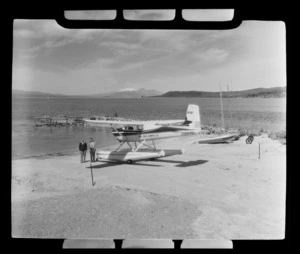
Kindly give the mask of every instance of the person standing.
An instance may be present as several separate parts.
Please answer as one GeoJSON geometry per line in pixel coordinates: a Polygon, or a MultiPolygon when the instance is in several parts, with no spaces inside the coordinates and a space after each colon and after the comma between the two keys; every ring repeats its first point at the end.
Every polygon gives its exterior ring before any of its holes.
{"type": "Polygon", "coordinates": [[[87,145],[85,141],[84,140],[83,138],[79,144],[79,148],[80,152],[81,163],[85,162],[87,147],[87,145]]]}
{"type": "Polygon", "coordinates": [[[91,162],[95,162],[95,151],[96,153],[95,143],[93,139],[94,138],[90,138],[89,149],[90,147],[90,152],[91,162]]]}

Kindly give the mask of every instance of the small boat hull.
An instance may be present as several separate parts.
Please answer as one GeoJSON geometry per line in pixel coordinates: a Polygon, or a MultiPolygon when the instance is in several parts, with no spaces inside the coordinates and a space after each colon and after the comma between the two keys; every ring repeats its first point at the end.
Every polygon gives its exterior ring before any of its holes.
{"type": "Polygon", "coordinates": [[[223,143],[236,140],[239,138],[237,134],[233,134],[229,135],[226,135],[213,138],[203,139],[202,140],[198,140],[198,144],[212,144],[223,143]]]}

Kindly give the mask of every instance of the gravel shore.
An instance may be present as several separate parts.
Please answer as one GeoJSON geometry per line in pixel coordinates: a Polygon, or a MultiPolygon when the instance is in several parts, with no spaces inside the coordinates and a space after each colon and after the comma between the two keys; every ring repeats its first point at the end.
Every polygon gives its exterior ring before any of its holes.
{"type": "Polygon", "coordinates": [[[20,212],[13,215],[13,232],[16,232],[15,236],[50,238],[122,238],[126,236],[126,238],[178,238],[182,237],[187,238],[193,238],[197,236],[189,226],[197,217],[199,213],[196,205],[178,198],[138,191],[126,188],[108,187],[103,187],[78,193],[38,199],[31,202],[20,202],[12,207],[20,212]]]}

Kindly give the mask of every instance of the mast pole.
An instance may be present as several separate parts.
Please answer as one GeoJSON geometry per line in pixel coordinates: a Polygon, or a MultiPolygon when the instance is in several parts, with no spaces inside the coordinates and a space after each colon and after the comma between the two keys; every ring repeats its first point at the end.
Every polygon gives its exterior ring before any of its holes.
{"type": "Polygon", "coordinates": [[[223,108],[223,106],[222,94],[221,87],[220,82],[219,81],[220,95],[220,100],[221,108],[222,122],[222,126],[225,131],[224,117],[223,108]]]}
{"type": "Polygon", "coordinates": [[[229,107],[230,119],[230,123],[231,129],[233,127],[232,124],[232,119],[231,104],[231,98],[229,90],[229,87],[227,83],[227,87],[229,102],[229,107]]]}

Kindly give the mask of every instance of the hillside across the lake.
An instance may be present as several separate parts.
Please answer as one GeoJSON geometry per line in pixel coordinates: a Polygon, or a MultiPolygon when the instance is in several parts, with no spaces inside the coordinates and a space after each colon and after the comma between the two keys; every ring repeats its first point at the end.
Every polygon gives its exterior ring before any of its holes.
{"type": "MultiPolygon", "coordinates": [[[[207,98],[220,98],[220,92],[194,91],[170,91],[166,93],[162,94],[158,91],[145,89],[136,89],[129,91],[119,91],[107,93],[100,94],[80,95],[73,95],[57,94],[45,93],[34,91],[30,91],[12,90],[12,98],[51,98],[55,97],[76,98],[128,98],[163,97],[185,97],[192,98],[190,97],[207,98]]],[[[226,92],[228,91],[223,91],[221,95],[225,98],[229,97],[254,97],[273,98],[277,98],[286,97],[286,87],[274,87],[270,88],[257,88],[248,90],[234,91],[226,92]]]]}
{"type": "MultiPolygon", "coordinates": [[[[226,98],[230,96],[231,97],[254,97],[273,98],[277,98],[286,97],[286,87],[274,87],[270,88],[259,88],[247,90],[237,91],[230,91],[229,94],[226,90],[222,92],[222,97],[226,98]]],[[[153,96],[156,97],[193,97],[214,98],[219,98],[220,96],[220,92],[215,92],[195,91],[170,91],[168,92],[158,96],[153,96]]]]}

